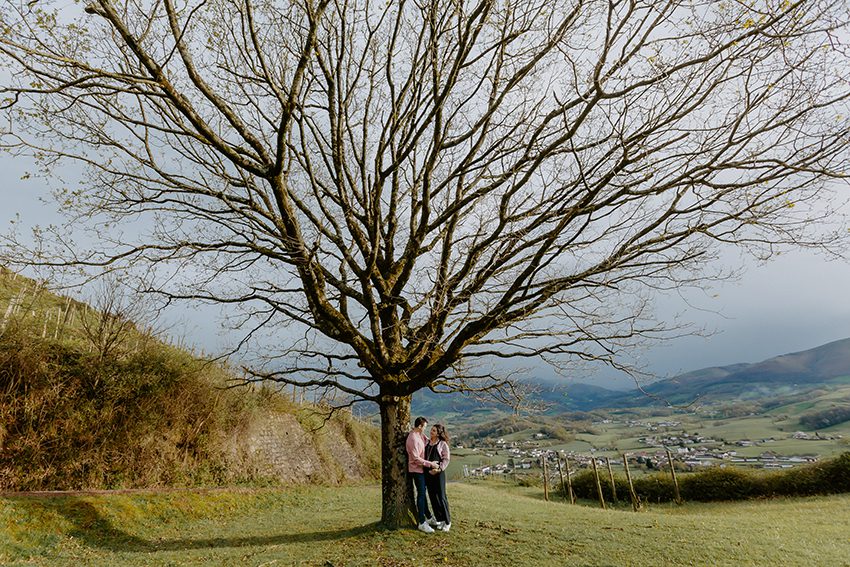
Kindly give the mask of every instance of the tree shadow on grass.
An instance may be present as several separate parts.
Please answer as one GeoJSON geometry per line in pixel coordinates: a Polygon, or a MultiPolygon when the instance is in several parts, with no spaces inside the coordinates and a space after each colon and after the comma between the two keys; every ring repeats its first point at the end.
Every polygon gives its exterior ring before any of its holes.
{"type": "Polygon", "coordinates": [[[164,551],[181,551],[199,549],[254,547],[299,543],[306,543],[344,539],[369,533],[382,529],[377,522],[345,529],[300,533],[268,535],[202,538],[164,539],[148,540],[128,533],[118,528],[93,505],[82,499],[64,496],[60,498],[46,498],[35,501],[28,499],[27,506],[32,508],[34,504],[46,511],[55,513],[62,516],[74,526],[67,534],[90,547],[99,548],[115,552],[150,553],[164,551]]]}

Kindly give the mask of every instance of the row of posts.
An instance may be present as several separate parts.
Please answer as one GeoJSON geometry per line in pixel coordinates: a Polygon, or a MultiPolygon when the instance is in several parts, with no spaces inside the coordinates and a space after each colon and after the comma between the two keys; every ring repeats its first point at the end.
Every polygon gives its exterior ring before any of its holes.
{"type": "MultiPolygon", "coordinates": [[[[53,338],[58,339],[60,333],[66,325],[72,325],[74,321],[74,311],[71,307],[71,297],[65,297],[64,309],[61,305],[54,308],[48,308],[43,311],[43,326],[41,337],[45,339],[48,335],[48,325],[53,320],[53,338]],[[55,317],[51,314],[55,312],[55,317]]],[[[10,321],[19,314],[22,309],[27,309],[24,306],[24,300],[26,296],[26,290],[22,290],[19,294],[10,299],[0,321],[0,334],[4,333],[10,321]]],[[[36,310],[30,310],[30,316],[34,318],[38,315],[36,310]]],[[[88,306],[84,304],[84,308],[87,313],[88,306]]]]}
{"type": "MultiPolygon", "coordinates": [[[[323,405],[332,406],[336,405],[339,392],[336,390],[331,390],[311,399],[308,395],[307,400],[308,403],[321,406],[323,405]]],[[[369,413],[364,413],[362,405],[355,404],[351,404],[341,409],[353,418],[360,422],[367,423],[371,421],[373,414],[369,413]]],[[[291,384],[291,400],[294,405],[304,405],[305,401],[305,393],[309,393],[308,388],[291,384]]]]}
{"type": "MultiPolygon", "coordinates": [[[[564,458],[564,471],[560,457],[557,461],[562,488],[564,492],[564,499],[573,504],[577,502],[572,486],[569,458],[564,458]]],[[[630,498],[634,512],[640,510],[642,505],[634,487],[629,467],[627,455],[623,453],[623,461],[626,478],[629,486],[630,498]]],[[[668,449],[666,453],[672,477],[676,504],[682,505],[682,501],[677,477],[671,453],[668,449]]],[[[591,462],[597,490],[598,499],[601,507],[605,510],[606,506],[598,468],[595,456],[591,462]]],[[[544,499],[549,502],[548,467],[548,460],[544,455],[543,460],[543,468],[544,499]]],[[[613,499],[617,501],[616,484],[610,460],[605,458],[609,476],[613,499]]]]}

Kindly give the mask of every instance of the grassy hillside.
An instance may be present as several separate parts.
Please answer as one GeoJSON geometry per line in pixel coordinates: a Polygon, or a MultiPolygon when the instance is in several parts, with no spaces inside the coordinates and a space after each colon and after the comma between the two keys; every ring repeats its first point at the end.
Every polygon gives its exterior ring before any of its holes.
{"type": "Polygon", "coordinates": [[[474,444],[483,439],[501,438],[507,441],[518,439],[524,439],[537,433],[543,433],[547,439],[564,442],[568,442],[574,439],[573,435],[561,424],[557,420],[538,416],[534,418],[523,418],[514,416],[499,418],[494,418],[478,425],[463,429],[461,434],[455,437],[458,441],[468,444],[474,444]]]}
{"type": "Polygon", "coordinates": [[[374,478],[379,468],[377,431],[345,414],[337,414],[325,428],[313,432],[322,422],[312,404],[297,404],[267,388],[236,387],[228,367],[199,359],[185,350],[165,344],[117,311],[105,312],[48,292],[32,280],[0,271],[0,490],[39,490],[213,485],[299,481],[339,482],[353,476],[337,446],[359,456],[363,465],[356,475],[374,478]],[[271,425],[293,431],[290,458],[305,460],[307,465],[287,476],[286,467],[270,467],[256,438],[271,425]]]}
{"type": "Polygon", "coordinates": [[[298,487],[284,491],[272,490],[79,495],[45,498],[0,498],[0,563],[7,565],[225,565],[406,566],[423,565],[486,566],[517,565],[722,565],[847,565],[850,554],[850,496],[708,504],[656,505],[640,513],[542,501],[539,489],[453,483],[448,488],[453,517],[452,532],[427,535],[410,529],[388,532],[375,528],[380,515],[380,487],[298,487]]]}

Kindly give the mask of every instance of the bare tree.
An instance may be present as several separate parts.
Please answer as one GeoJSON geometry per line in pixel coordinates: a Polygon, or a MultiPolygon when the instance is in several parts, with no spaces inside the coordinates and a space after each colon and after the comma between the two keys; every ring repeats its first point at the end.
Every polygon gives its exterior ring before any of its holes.
{"type": "Polygon", "coordinates": [[[154,334],[152,330],[155,321],[154,309],[128,287],[126,283],[113,276],[107,276],[94,283],[88,303],[92,308],[81,315],[79,321],[80,331],[93,350],[99,362],[103,362],[119,352],[128,348],[130,340],[134,339],[137,343],[142,340],[146,340],[154,334]]]}
{"type": "Polygon", "coordinates": [[[504,359],[541,358],[559,366],[583,359],[622,365],[621,350],[638,341],[664,336],[665,325],[653,321],[645,305],[651,291],[693,284],[718,273],[713,261],[721,244],[739,245],[766,256],[783,244],[826,246],[839,234],[824,229],[829,183],[847,175],[848,115],[847,4],[833,1],[697,2],[542,0],[403,1],[335,0],[94,0],[81,15],[51,13],[45,1],[5,0],[0,45],[9,80],[3,88],[6,148],[40,158],[48,175],[66,158],[85,164],[88,178],[56,196],[73,214],[69,219],[107,234],[88,253],[64,246],[55,258],[24,256],[43,265],[148,266],[160,277],[156,290],[168,298],[239,305],[245,339],[292,326],[253,377],[306,387],[333,388],[352,398],[379,403],[382,423],[383,523],[403,526],[410,501],[403,450],[413,391],[498,390],[511,382],[497,371],[504,359]]]}

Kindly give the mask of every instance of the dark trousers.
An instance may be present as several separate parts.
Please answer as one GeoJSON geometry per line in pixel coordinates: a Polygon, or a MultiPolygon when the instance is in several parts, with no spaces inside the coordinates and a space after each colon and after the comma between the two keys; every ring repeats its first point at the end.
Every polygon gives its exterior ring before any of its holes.
{"type": "Polygon", "coordinates": [[[427,507],[426,492],[426,484],[425,473],[418,473],[414,472],[409,474],[411,475],[416,489],[416,502],[418,518],[418,524],[422,524],[430,514],[427,507]]]}
{"type": "Polygon", "coordinates": [[[446,495],[446,476],[445,472],[441,472],[437,475],[433,475],[429,473],[424,474],[427,490],[435,518],[438,522],[451,523],[448,501],[446,495]]]}

